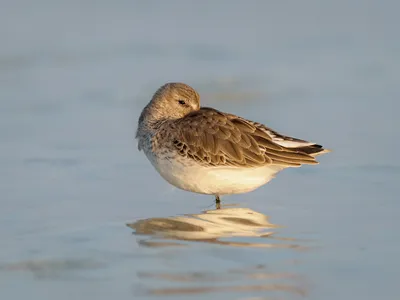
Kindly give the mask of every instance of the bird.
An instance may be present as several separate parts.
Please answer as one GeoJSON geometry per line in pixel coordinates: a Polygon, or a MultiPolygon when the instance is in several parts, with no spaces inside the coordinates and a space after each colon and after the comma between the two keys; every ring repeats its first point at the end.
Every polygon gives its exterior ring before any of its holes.
{"type": "Polygon", "coordinates": [[[166,181],[177,188],[187,191],[215,196],[216,206],[220,207],[220,197],[224,195],[238,194],[250,192],[268,183],[276,174],[284,169],[292,167],[299,167],[305,164],[312,165],[319,164],[314,157],[331,151],[315,143],[283,135],[261,124],[233,114],[223,112],[213,108],[200,106],[200,95],[195,89],[185,83],[177,82],[171,82],[163,85],[155,92],[150,101],[143,109],[139,118],[136,134],[139,151],[143,151],[153,166],[166,181]]]}

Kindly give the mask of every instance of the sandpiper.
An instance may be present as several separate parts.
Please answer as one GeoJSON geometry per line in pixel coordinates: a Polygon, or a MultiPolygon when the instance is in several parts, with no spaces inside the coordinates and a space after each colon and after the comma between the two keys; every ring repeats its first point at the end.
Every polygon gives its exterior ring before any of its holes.
{"type": "Polygon", "coordinates": [[[220,204],[220,195],[236,194],[249,192],[267,183],[280,171],[289,167],[298,167],[304,164],[318,164],[314,157],[330,151],[315,143],[283,135],[263,125],[232,114],[222,112],[212,108],[200,107],[200,96],[193,88],[183,83],[167,83],[157,90],[148,104],[143,110],[139,119],[136,137],[138,141],[138,149],[143,150],[149,160],[162,177],[171,184],[183,190],[204,194],[215,195],[216,203],[220,204]]]}

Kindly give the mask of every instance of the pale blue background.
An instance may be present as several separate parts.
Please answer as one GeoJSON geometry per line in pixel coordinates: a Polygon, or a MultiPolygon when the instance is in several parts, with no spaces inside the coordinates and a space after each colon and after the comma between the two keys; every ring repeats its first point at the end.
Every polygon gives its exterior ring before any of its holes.
{"type": "MultiPolygon", "coordinates": [[[[171,1],[2,1],[0,8],[0,299],[147,299],[151,289],[178,287],[268,284],[270,280],[231,274],[233,269],[247,270],[262,264],[269,273],[294,273],[299,279],[277,279],[275,283],[299,286],[307,290],[307,299],[399,299],[400,258],[399,149],[399,82],[400,74],[399,1],[171,1]],[[302,246],[311,246],[311,250],[234,248],[193,242],[187,247],[149,248],[139,246],[138,239],[124,224],[138,219],[196,213],[213,206],[213,198],[175,190],[158,176],[142,153],[137,151],[134,139],[137,117],[155,90],[166,81],[185,81],[201,92],[203,104],[263,122],[285,134],[316,141],[335,151],[321,158],[319,166],[284,171],[268,185],[248,194],[223,198],[224,203],[234,203],[268,215],[273,223],[285,226],[280,232],[282,237],[296,238],[302,246]],[[140,272],[215,274],[226,281],[184,282],[144,278],[140,272]]],[[[180,299],[263,299],[276,296],[280,299],[304,298],[296,293],[259,291],[232,292],[228,291],[185,294],[180,299]]]]}

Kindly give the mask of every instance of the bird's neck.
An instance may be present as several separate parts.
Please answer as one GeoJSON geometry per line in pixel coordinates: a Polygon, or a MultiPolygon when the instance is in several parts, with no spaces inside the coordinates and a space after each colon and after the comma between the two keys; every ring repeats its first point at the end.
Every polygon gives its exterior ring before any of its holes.
{"type": "Polygon", "coordinates": [[[150,126],[154,126],[159,123],[169,119],[171,118],[168,115],[165,111],[165,110],[158,106],[157,104],[150,102],[143,110],[139,119],[139,123],[141,123],[146,124],[150,126]]]}
{"type": "Polygon", "coordinates": [[[139,118],[138,127],[136,137],[139,138],[144,135],[152,134],[156,131],[166,122],[170,120],[169,116],[165,114],[163,110],[152,103],[149,103],[143,110],[139,118]]]}

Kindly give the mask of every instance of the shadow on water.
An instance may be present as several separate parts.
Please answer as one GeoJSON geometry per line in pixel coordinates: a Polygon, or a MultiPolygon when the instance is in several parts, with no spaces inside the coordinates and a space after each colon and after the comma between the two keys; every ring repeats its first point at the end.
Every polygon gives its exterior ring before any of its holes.
{"type": "MultiPolygon", "coordinates": [[[[271,223],[268,216],[248,208],[238,207],[226,207],[219,209],[207,210],[197,214],[190,214],[168,217],[158,217],[139,220],[133,223],[127,224],[138,238],[137,242],[140,246],[153,248],[174,247],[195,247],[196,244],[203,243],[224,247],[223,249],[233,249],[240,247],[270,251],[285,249],[289,251],[307,250],[310,248],[301,244],[308,242],[291,238],[279,237],[278,230],[283,227],[271,223]]],[[[227,270],[190,272],[186,271],[178,272],[138,272],[138,277],[144,280],[160,280],[173,283],[174,287],[169,286],[165,288],[156,287],[146,288],[144,292],[148,295],[189,295],[220,292],[253,294],[264,297],[266,292],[268,297],[283,293],[288,293],[293,296],[305,296],[307,291],[302,276],[289,271],[275,272],[271,270],[269,264],[265,264],[265,257],[262,258],[264,263],[238,269],[228,268],[227,270]],[[185,286],[174,286],[178,283],[185,286]]],[[[264,252],[261,256],[264,256],[270,252],[264,252]]]]}

